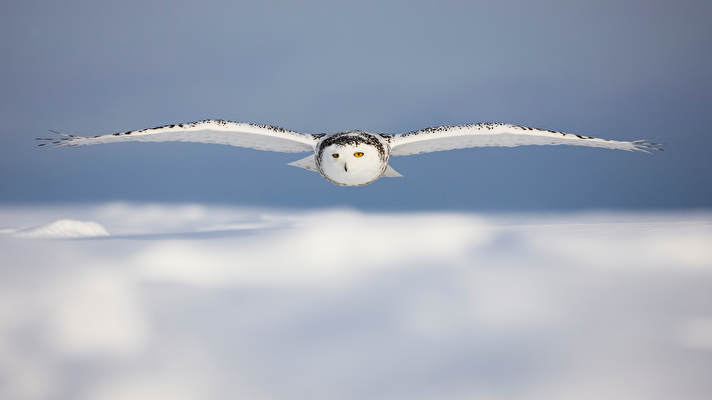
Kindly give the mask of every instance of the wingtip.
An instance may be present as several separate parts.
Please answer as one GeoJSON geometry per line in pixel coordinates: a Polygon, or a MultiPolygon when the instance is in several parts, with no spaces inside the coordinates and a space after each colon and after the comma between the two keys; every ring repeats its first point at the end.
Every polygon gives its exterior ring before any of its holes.
{"type": "Polygon", "coordinates": [[[60,137],[45,138],[39,137],[35,138],[36,141],[42,141],[43,143],[38,144],[38,148],[39,147],[50,145],[55,145],[50,147],[72,146],[74,145],[69,143],[76,138],[76,136],[58,131],[50,129],[48,131],[60,137]]]}
{"type": "Polygon", "coordinates": [[[662,143],[653,142],[653,138],[649,139],[643,139],[630,142],[633,144],[635,150],[643,152],[650,154],[655,151],[664,151],[662,143]]]}

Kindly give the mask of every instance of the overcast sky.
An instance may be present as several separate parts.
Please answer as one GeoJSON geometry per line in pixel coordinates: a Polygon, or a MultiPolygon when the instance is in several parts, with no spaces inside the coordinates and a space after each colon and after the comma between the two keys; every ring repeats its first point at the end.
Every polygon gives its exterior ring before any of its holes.
{"type": "Polygon", "coordinates": [[[635,209],[712,207],[712,94],[711,4],[706,1],[646,1],[354,2],[339,5],[334,2],[130,1],[116,2],[78,1],[54,2],[3,2],[0,6],[0,118],[0,203],[126,200],[131,201],[191,201],[291,207],[348,206],[367,209],[541,210],[626,208],[635,209]],[[351,129],[398,133],[433,125],[488,121],[507,122],[621,140],[655,138],[665,143],[665,152],[652,155],[586,148],[536,147],[509,149],[473,149],[394,158],[390,163],[406,178],[384,179],[362,188],[336,187],[313,173],[284,165],[302,156],[211,145],[130,143],[67,149],[38,149],[32,139],[52,128],[86,136],[207,118],[274,124],[301,131],[328,132],[351,129]]]}

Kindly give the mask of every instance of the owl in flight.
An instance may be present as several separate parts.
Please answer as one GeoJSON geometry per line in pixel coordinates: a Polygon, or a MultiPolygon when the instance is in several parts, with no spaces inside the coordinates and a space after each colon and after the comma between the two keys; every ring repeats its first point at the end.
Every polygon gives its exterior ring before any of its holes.
{"type": "Polygon", "coordinates": [[[403,134],[380,134],[355,130],[329,134],[315,134],[301,133],[273,126],[218,120],[206,120],[89,137],[83,137],[59,133],[57,138],[39,138],[41,145],[76,146],[130,141],[161,142],[175,141],[220,144],[270,151],[293,153],[311,153],[306,157],[288,164],[316,172],[330,182],[342,186],[360,186],[369,184],[382,177],[398,177],[403,176],[389,166],[389,157],[465,148],[495,146],[511,147],[525,145],[571,145],[635,151],[661,150],[658,144],[645,141],[616,141],[548,130],[543,130],[502,123],[481,123],[464,125],[431,127],[403,134]]]}

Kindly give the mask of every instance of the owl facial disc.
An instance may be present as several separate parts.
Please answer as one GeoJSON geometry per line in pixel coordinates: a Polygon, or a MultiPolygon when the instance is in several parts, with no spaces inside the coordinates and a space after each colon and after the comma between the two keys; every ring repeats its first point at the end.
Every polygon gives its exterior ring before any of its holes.
{"type": "Polygon", "coordinates": [[[381,177],[386,170],[388,157],[387,148],[377,136],[358,131],[342,133],[329,137],[318,145],[316,162],[320,173],[328,180],[338,185],[349,186],[358,186],[370,183],[381,177]]]}

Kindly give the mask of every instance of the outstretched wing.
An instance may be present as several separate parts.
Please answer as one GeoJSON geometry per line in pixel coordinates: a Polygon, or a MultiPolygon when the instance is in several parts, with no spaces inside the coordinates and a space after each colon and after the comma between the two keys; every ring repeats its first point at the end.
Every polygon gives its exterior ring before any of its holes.
{"type": "Polygon", "coordinates": [[[639,151],[662,150],[657,143],[652,143],[642,140],[629,142],[625,141],[617,141],[548,130],[544,130],[502,123],[479,123],[466,125],[433,127],[391,137],[391,155],[398,156],[464,148],[496,146],[509,147],[528,145],[569,145],[595,147],[633,151],[639,151]]]}
{"type": "Polygon", "coordinates": [[[313,151],[322,134],[304,134],[273,126],[218,120],[206,120],[202,121],[161,126],[153,128],[88,137],[77,136],[59,133],[59,138],[37,138],[43,142],[39,145],[75,146],[132,141],[157,142],[165,142],[174,141],[221,144],[262,150],[294,153],[313,151]]]}

